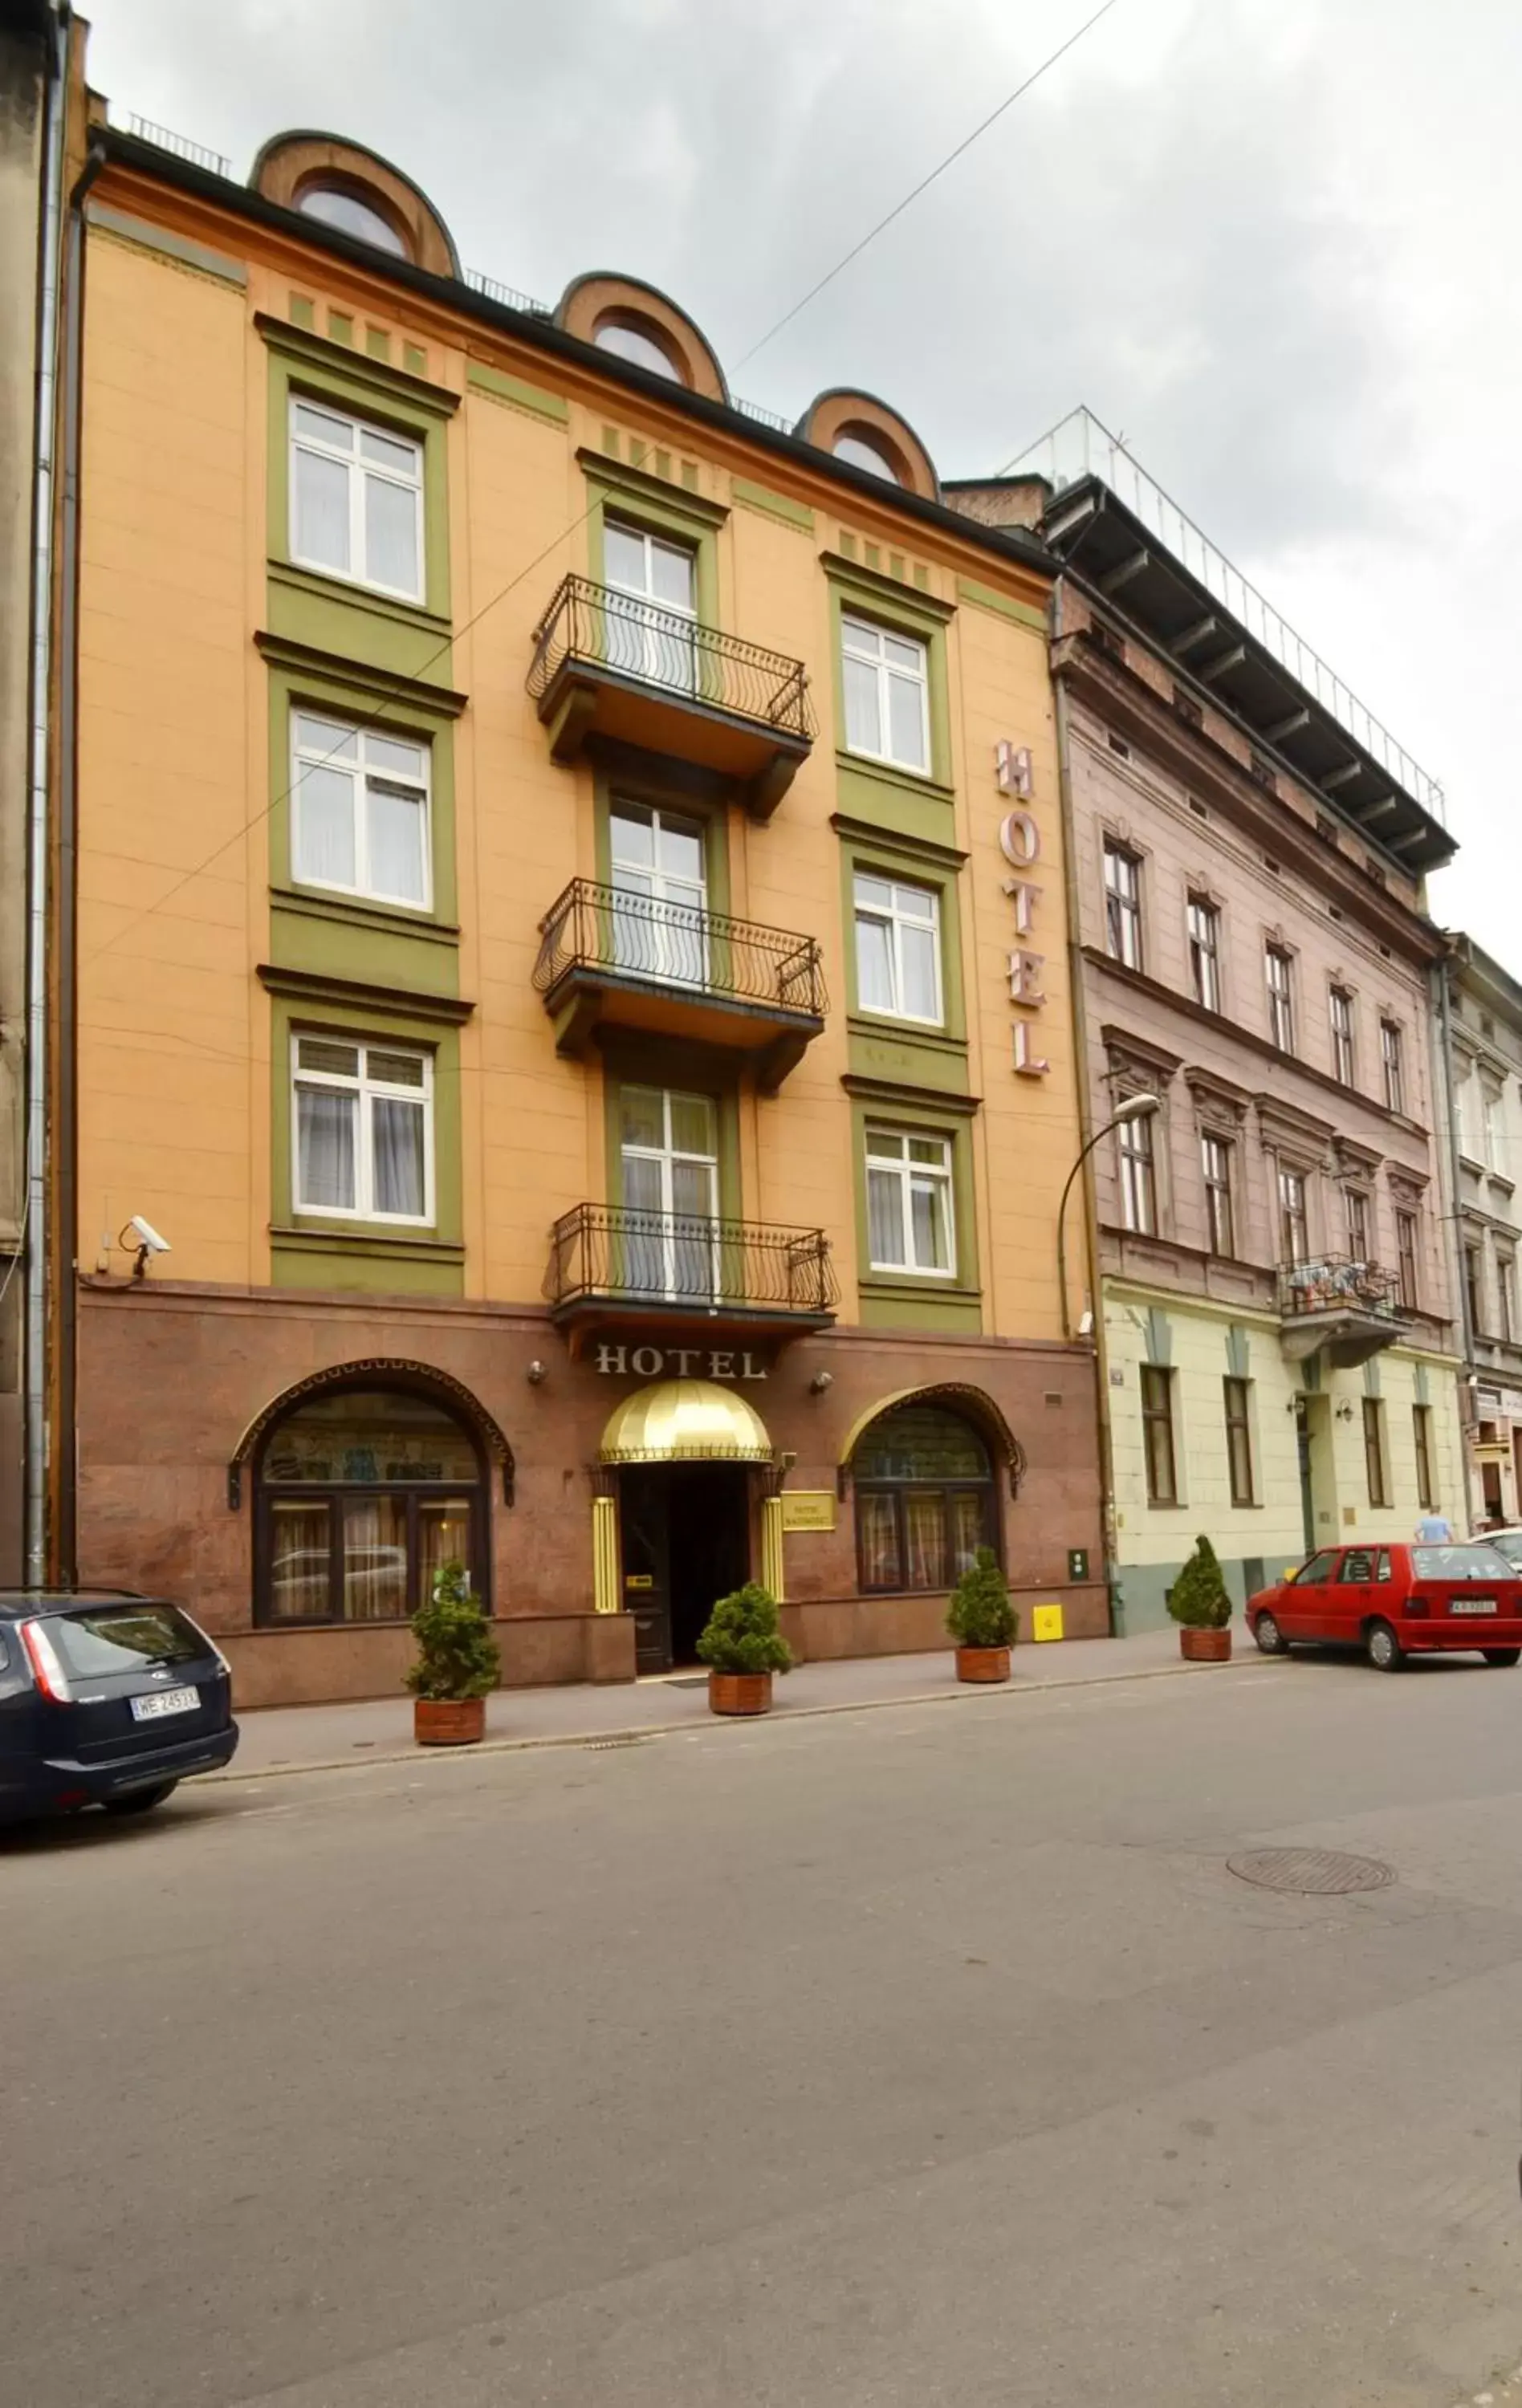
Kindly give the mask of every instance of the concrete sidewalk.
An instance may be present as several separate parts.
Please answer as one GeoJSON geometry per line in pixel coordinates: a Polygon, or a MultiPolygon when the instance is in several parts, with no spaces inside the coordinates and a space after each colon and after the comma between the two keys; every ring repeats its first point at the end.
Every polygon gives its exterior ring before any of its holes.
{"type": "MultiPolygon", "coordinates": [[[[1066,1641],[1016,1647],[1012,1682],[1000,1687],[958,1684],[951,1651],[804,1664],[775,1684],[774,1715],[820,1714],[936,1700],[1005,1698],[1079,1684],[1169,1676],[1205,1678],[1221,1668],[1183,1666],[1173,1628],[1120,1640],[1066,1641]]],[[[648,1734],[710,1724],[705,1673],[689,1670],[608,1686],[576,1685],[495,1691],[487,1700],[487,1746],[534,1747],[648,1734]]],[[[233,1767],[219,1779],[358,1764],[401,1756],[435,1756],[453,1752],[413,1748],[409,1697],[352,1704],[247,1711],[239,1715],[242,1738],[233,1767]]],[[[1244,1629],[1234,1628],[1236,1668],[1261,1663],[1244,1629]]]]}

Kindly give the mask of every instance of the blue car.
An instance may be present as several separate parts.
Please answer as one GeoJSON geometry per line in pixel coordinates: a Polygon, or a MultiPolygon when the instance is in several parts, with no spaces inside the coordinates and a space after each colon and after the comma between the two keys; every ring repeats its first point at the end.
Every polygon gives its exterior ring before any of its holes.
{"type": "Polygon", "coordinates": [[[0,1590],[0,1821],[11,1822],[99,1805],[111,1814],[143,1813],[165,1800],[181,1779],[224,1766],[235,1753],[239,1733],[232,1716],[230,1668],[215,1645],[182,1609],[167,1601],[115,1590],[57,1592],[0,1590]]]}

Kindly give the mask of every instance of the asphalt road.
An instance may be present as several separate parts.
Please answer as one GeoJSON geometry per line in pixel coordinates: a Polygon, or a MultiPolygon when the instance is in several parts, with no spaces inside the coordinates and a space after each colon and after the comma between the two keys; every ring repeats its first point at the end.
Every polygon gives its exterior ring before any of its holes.
{"type": "Polygon", "coordinates": [[[88,1822],[0,1843],[0,2397],[33,2408],[935,2408],[1114,2402],[1127,2408],[1447,2408],[1521,2357],[1522,1674],[1445,1666],[1386,1680],[1355,1666],[1297,1661],[1019,1699],[1002,1696],[581,1749],[191,1788],[141,1827],[88,1822]],[[1349,1898],[1279,1897],[1236,1879],[1227,1857],[1270,1843],[1350,1848],[1395,1867],[1390,1887],[1349,1898]]]}

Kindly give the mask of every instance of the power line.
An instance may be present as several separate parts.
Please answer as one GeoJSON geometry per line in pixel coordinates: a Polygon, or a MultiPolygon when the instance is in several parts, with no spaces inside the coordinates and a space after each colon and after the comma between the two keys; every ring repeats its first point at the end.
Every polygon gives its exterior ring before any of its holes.
{"type": "Polygon", "coordinates": [[[1116,0],[1103,0],[1103,4],[924,177],[907,194],[860,238],[822,278],[735,363],[737,370],[743,367],[877,238],[893,222],[1087,34],[1116,4],[1116,0]]]}

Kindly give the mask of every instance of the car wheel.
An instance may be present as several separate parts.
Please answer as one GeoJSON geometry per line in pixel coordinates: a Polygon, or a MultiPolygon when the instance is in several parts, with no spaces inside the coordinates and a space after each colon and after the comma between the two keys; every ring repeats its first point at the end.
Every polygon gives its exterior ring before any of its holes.
{"type": "Polygon", "coordinates": [[[104,1813],[116,1816],[128,1816],[145,1813],[167,1800],[179,1784],[172,1780],[162,1784],[135,1791],[123,1796],[102,1801],[104,1813]]]}
{"type": "Polygon", "coordinates": [[[1289,1651],[1289,1644],[1271,1612],[1264,1611],[1258,1612],[1254,1625],[1254,1637],[1258,1649],[1266,1656],[1285,1656],[1289,1651]]]}
{"type": "Polygon", "coordinates": [[[1483,1650],[1484,1659],[1487,1666],[1505,1669],[1515,1667],[1522,1658],[1522,1648],[1509,1647],[1483,1650]]]}
{"type": "Polygon", "coordinates": [[[1388,1622],[1377,1619],[1370,1626],[1366,1637],[1366,1648],[1370,1663],[1382,1672],[1394,1673],[1402,1669],[1404,1659],[1394,1629],[1388,1622]]]}

